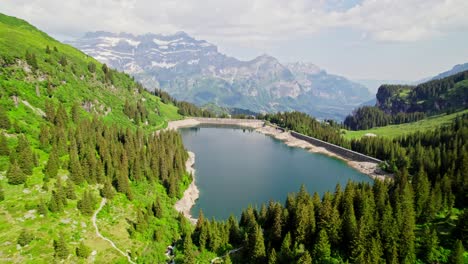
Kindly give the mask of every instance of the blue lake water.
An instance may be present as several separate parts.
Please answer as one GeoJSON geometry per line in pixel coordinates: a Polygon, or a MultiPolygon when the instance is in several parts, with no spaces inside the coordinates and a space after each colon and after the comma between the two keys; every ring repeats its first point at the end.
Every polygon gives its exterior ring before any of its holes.
{"type": "Polygon", "coordinates": [[[241,211],[250,205],[259,207],[262,203],[266,203],[271,200],[284,202],[288,193],[299,191],[303,183],[310,193],[318,192],[321,196],[326,191],[334,192],[337,182],[344,188],[348,181],[372,182],[373,180],[367,176],[348,166],[344,161],[321,154],[311,153],[303,149],[290,147],[276,139],[247,129],[217,126],[205,127],[206,126],[179,129],[187,149],[195,153],[196,182],[200,192],[200,196],[196,204],[192,209],[192,213],[196,218],[201,208],[207,218],[226,219],[232,214],[240,218],[241,211]]]}

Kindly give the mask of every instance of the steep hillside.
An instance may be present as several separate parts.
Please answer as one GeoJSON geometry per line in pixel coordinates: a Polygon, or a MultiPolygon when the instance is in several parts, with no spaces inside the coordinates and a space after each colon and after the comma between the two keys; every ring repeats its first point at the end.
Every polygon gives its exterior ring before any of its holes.
{"type": "Polygon", "coordinates": [[[274,57],[263,55],[249,61],[243,61],[221,54],[215,45],[202,40],[197,40],[182,31],[173,35],[148,34],[139,36],[124,33],[116,34],[104,32],[87,33],[84,37],[70,43],[84,52],[117,69],[127,72],[150,88],[160,88],[167,91],[177,99],[189,101],[201,105],[213,102],[219,106],[247,109],[256,112],[284,111],[297,110],[309,113],[320,118],[331,118],[342,119],[346,113],[363,102],[371,98],[369,91],[363,86],[340,76],[332,75],[312,64],[302,63],[282,64],[274,57]]]}
{"type": "Polygon", "coordinates": [[[344,124],[348,127],[354,130],[367,129],[377,126],[384,126],[390,124],[400,124],[419,120],[427,116],[435,115],[446,112],[451,113],[468,108],[468,70],[442,79],[434,80],[414,86],[406,85],[382,85],[379,89],[376,95],[376,107],[364,106],[357,109],[351,115],[346,118],[344,124]]]}
{"type": "Polygon", "coordinates": [[[172,207],[191,179],[185,172],[186,153],[179,134],[172,132],[153,133],[157,129],[165,127],[168,120],[181,118],[174,105],[162,103],[161,99],[149,93],[129,76],[111,69],[72,47],[59,42],[22,20],[0,14],[0,245],[0,262],[23,263],[49,263],[54,262],[81,263],[123,263],[127,258],[149,263],[160,263],[166,260],[164,253],[167,246],[180,237],[180,230],[186,226],[172,207]],[[107,241],[97,235],[94,223],[102,235],[111,240],[121,252],[117,250],[107,241]],[[92,220],[93,213],[102,208],[96,218],[96,224],[92,220]]]}

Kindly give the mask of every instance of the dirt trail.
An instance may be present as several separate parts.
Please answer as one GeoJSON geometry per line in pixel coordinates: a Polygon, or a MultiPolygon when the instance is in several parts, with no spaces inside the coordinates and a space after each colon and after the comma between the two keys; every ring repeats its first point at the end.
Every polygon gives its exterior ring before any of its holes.
{"type": "Polygon", "coordinates": [[[92,221],[93,225],[94,226],[96,231],[96,235],[102,239],[110,243],[111,246],[115,249],[121,254],[127,258],[129,263],[135,264],[135,263],[128,254],[117,247],[113,241],[108,238],[104,237],[100,232],[96,222],[97,215],[102,209],[106,203],[107,199],[105,198],[104,197],[101,201],[99,208],[95,211],[92,217],[92,221]]]}

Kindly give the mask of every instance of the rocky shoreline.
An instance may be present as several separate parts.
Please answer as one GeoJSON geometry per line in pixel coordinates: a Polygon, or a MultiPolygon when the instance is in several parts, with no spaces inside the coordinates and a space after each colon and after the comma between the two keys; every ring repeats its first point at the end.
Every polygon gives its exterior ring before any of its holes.
{"type": "Polygon", "coordinates": [[[195,171],[194,167],[195,161],[195,154],[192,152],[188,152],[189,156],[186,162],[186,171],[192,175],[192,181],[188,187],[185,191],[182,198],[176,202],[175,206],[174,206],[176,210],[184,215],[192,224],[196,223],[197,219],[192,216],[190,211],[195,203],[199,196],[199,190],[196,184],[195,171]]]}

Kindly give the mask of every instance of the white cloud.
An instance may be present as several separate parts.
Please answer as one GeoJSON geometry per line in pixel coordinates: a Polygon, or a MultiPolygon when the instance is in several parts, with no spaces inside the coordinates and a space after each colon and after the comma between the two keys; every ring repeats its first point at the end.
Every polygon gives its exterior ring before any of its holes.
{"type": "Polygon", "coordinates": [[[0,6],[0,12],[24,18],[49,33],[62,36],[78,36],[87,31],[103,30],[117,32],[129,32],[137,34],[149,32],[160,33],[170,33],[182,30],[194,35],[214,42],[219,41],[251,45],[260,45],[277,40],[286,40],[298,36],[306,35],[332,28],[351,28],[361,31],[361,35],[377,41],[392,41],[403,42],[427,39],[452,31],[466,32],[468,28],[468,17],[465,13],[468,9],[468,1],[464,0],[398,0],[365,0],[351,8],[342,8],[344,1],[277,0],[208,0],[204,1],[182,0],[155,1],[149,0],[69,0],[65,1],[49,0],[4,0],[0,6]]]}

